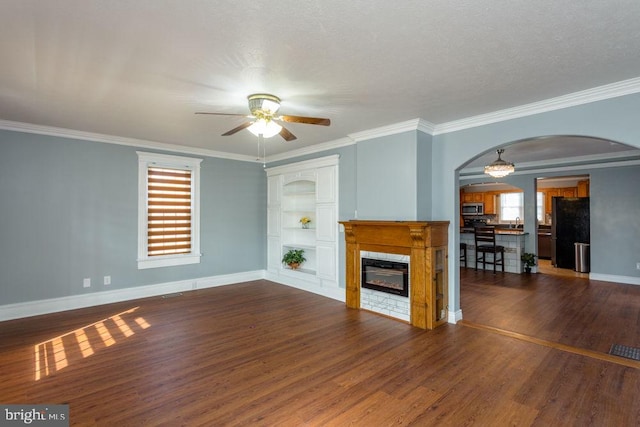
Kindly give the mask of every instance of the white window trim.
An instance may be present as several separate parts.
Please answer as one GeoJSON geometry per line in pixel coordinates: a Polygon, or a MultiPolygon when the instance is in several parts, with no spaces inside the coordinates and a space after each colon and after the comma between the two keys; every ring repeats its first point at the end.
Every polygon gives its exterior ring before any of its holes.
{"type": "Polygon", "coordinates": [[[139,184],[138,189],[138,256],[137,261],[138,269],[144,269],[200,263],[201,254],[200,249],[200,168],[201,159],[137,151],[138,159],[139,184]],[[165,167],[191,170],[192,176],[192,183],[191,202],[192,206],[191,235],[192,251],[188,254],[178,254],[148,257],[147,248],[147,170],[149,166],[165,167]]]}

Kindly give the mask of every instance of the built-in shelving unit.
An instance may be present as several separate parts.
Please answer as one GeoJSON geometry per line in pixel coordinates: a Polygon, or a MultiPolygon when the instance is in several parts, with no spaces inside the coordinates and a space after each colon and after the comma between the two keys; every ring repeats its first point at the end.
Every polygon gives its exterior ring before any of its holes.
{"type": "Polygon", "coordinates": [[[268,271],[269,279],[302,288],[319,288],[310,290],[326,294],[338,289],[337,269],[338,237],[337,209],[338,181],[338,156],[329,156],[321,158],[267,169],[268,185],[267,233],[268,245],[268,271]],[[303,249],[306,260],[298,269],[292,270],[281,262],[282,255],[291,249],[303,249]],[[306,228],[300,221],[304,216],[312,220],[306,228]]]}
{"type": "Polygon", "coordinates": [[[316,196],[316,186],[315,177],[310,174],[295,174],[284,177],[281,208],[282,222],[282,253],[292,249],[303,249],[307,260],[298,271],[308,274],[316,275],[316,247],[315,224],[316,214],[315,210],[316,196]],[[312,220],[305,229],[300,221],[305,216],[312,220]]]}

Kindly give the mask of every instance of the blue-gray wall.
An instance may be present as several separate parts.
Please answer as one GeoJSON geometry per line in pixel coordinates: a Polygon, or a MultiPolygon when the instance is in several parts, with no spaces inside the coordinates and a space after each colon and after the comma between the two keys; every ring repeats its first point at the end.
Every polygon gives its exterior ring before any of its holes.
{"type": "Polygon", "coordinates": [[[200,264],[142,270],[137,270],[137,225],[138,161],[135,147],[77,140],[0,130],[0,305],[69,296],[94,292],[264,269],[266,261],[266,178],[261,164],[187,155],[204,159],[201,165],[201,250],[203,254],[200,264]],[[104,275],[111,275],[112,284],[106,287],[102,284],[104,275]],[[82,288],[83,278],[91,278],[92,287],[82,288]]]}
{"type": "Polygon", "coordinates": [[[428,134],[418,131],[417,133],[417,155],[415,160],[416,164],[417,173],[416,177],[417,187],[416,201],[417,205],[417,211],[416,220],[431,220],[432,205],[433,201],[432,189],[434,184],[433,177],[433,170],[431,166],[432,154],[432,136],[428,134]]]}
{"type": "Polygon", "coordinates": [[[590,185],[591,257],[591,270],[598,273],[617,276],[640,277],[640,272],[635,265],[640,262],[640,196],[638,192],[640,185],[640,166],[634,167],[621,167],[613,169],[598,169],[590,172],[590,185]]]}
{"type": "Polygon", "coordinates": [[[412,131],[399,134],[381,137],[357,143],[357,207],[358,219],[395,220],[415,220],[417,216],[417,149],[416,132],[412,131]]]}

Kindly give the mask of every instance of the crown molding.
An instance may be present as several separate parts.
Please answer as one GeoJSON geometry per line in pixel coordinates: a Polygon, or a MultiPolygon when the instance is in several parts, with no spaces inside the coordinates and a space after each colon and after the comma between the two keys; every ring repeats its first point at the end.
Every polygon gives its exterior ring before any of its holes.
{"type": "Polygon", "coordinates": [[[425,133],[432,134],[435,128],[435,125],[423,119],[418,118],[389,125],[351,134],[347,135],[355,141],[358,142],[405,132],[419,130],[425,133]]]}
{"type": "Polygon", "coordinates": [[[314,154],[332,149],[336,149],[355,144],[356,142],[349,138],[340,138],[340,139],[310,146],[270,156],[267,156],[266,161],[268,163],[289,159],[306,155],[314,154]]]}
{"type": "Polygon", "coordinates": [[[392,135],[417,130],[427,134],[432,135],[435,127],[433,124],[422,119],[415,119],[390,125],[348,135],[348,137],[295,150],[267,157],[265,161],[270,162],[279,161],[334,149],[356,144],[356,143],[380,137],[392,135]]]}
{"type": "Polygon", "coordinates": [[[433,135],[443,134],[508,120],[585,104],[640,92],[640,77],[630,79],[581,91],[541,101],[510,108],[435,125],[433,135]]]}
{"type": "Polygon", "coordinates": [[[419,121],[418,123],[417,130],[430,135],[434,135],[436,127],[436,125],[423,119],[418,119],[419,121]]]}
{"type": "Polygon", "coordinates": [[[28,123],[0,120],[0,130],[6,130],[50,136],[105,143],[136,147],[140,148],[161,150],[170,152],[220,158],[242,161],[255,162],[255,157],[233,154],[200,148],[143,140],[89,132],[79,131],[70,129],[39,125],[32,124],[28,123]]]}

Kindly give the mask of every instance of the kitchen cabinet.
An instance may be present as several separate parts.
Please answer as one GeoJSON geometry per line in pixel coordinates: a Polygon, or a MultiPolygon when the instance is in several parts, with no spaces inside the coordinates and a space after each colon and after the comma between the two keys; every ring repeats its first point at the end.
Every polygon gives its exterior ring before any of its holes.
{"type": "Polygon", "coordinates": [[[590,184],[589,180],[582,180],[577,183],[577,197],[589,197],[590,188],[590,184]]]}
{"type": "Polygon", "coordinates": [[[545,201],[545,213],[550,214],[551,214],[553,205],[552,203],[553,197],[558,197],[559,193],[557,189],[549,188],[543,190],[545,201]]]}
{"type": "Polygon", "coordinates": [[[480,192],[475,192],[471,193],[462,193],[462,202],[465,203],[483,203],[484,201],[484,193],[480,192]]]}
{"type": "Polygon", "coordinates": [[[497,213],[496,210],[496,204],[495,200],[498,193],[494,192],[485,192],[483,201],[484,203],[484,213],[487,215],[493,215],[497,213]]]}
{"type": "Polygon", "coordinates": [[[578,197],[578,187],[564,187],[560,188],[551,188],[541,189],[540,191],[544,193],[545,205],[545,213],[550,214],[552,213],[553,197],[578,197]]]}

